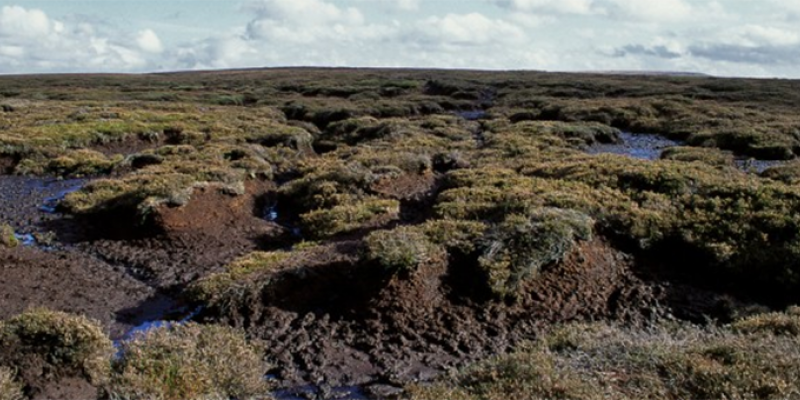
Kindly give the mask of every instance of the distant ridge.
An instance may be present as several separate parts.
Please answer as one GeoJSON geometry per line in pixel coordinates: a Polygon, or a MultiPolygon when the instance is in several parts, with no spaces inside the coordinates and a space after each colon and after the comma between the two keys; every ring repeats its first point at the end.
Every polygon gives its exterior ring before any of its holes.
{"type": "Polygon", "coordinates": [[[615,71],[589,71],[577,72],[580,73],[586,73],[610,75],[632,75],[651,76],[655,76],[698,77],[712,77],[712,75],[707,74],[703,73],[693,72],[667,71],[624,71],[626,70],[615,71]]]}

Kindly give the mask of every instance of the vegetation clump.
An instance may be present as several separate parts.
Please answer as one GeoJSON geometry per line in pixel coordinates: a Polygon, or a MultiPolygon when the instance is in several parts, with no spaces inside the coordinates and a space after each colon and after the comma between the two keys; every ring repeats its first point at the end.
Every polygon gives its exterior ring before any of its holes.
{"type": "Polygon", "coordinates": [[[0,367],[0,400],[23,400],[24,398],[22,385],[15,380],[13,371],[9,368],[5,367],[0,367]]]}
{"type": "Polygon", "coordinates": [[[397,200],[383,199],[371,197],[351,204],[343,204],[328,208],[311,211],[300,216],[304,229],[313,237],[322,238],[352,231],[363,227],[368,224],[383,224],[395,219],[399,216],[400,204],[397,200]]]}
{"type": "Polygon", "coordinates": [[[800,337],[800,307],[794,306],[789,308],[786,312],[775,312],[755,315],[735,321],[731,326],[734,331],[745,333],[763,333],[777,335],[786,335],[800,337]]]}
{"type": "Polygon", "coordinates": [[[114,364],[114,375],[106,389],[112,398],[137,399],[161,399],[166,400],[227,398],[248,399],[266,395],[267,389],[264,378],[267,367],[262,360],[259,350],[248,342],[243,333],[228,327],[189,323],[180,325],[174,325],[150,330],[128,341],[122,341],[119,358],[114,364]]]}
{"type": "Polygon", "coordinates": [[[516,291],[526,280],[536,276],[542,267],[560,260],[570,253],[578,241],[591,239],[594,221],[589,217],[576,211],[551,208],[543,208],[534,210],[527,214],[510,214],[505,220],[489,231],[483,242],[483,253],[479,259],[479,264],[488,277],[488,283],[492,291],[500,297],[514,297],[516,291]]]}
{"type": "Polygon", "coordinates": [[[5,224],[0,224],[0,245],[8,248],[12,248],[17,247],[20,243],[18,238],[17,238],[13,228],[9,225],[5,224]]]}
{"type": "Polygon", "coordinates": [[[374,231],[365,237],[364,241],[366,248],[366,258],[372,260],[392,274],[411,274],[424,266],[437,261],[441,261],[443,257],[443,249],[430,241],[423,231],[415,227],[400,226],[394,229],[374,231]]]}
{"type": "Polygon", "coordinates": [[[407,399],[478,400],[506,398],[547,399],[555,398],[580,400],[665,398],[726,399],[776,399],[793,398],[800,395],[800,386],[796,378],[800,372],[800,355],[796,336],[762,335],[735,332],[721,328],[707,328],[669,323],[646,329],[626,328],[607,323],[572,323],[556,329],[536,341],[508,355],[499,356],[464,369],[431,385],[413,385],[408,388],[407,399]]]}
{"type": "MultiPolygon", "coordinates": [[[[70,376],[83,378],[96,385],[104,383],[108,377],[113,349],[113,345],[102,329],[99,323],[88,318],[50,310],[38,309],[23,313],[0,322],[0,365],[12,368],[39,363],[43,364],[42,375],[62,377],[70,376]]],[[[22,382],[27,386],[34,382],[22,382]]]]}
{"type": "Polygon", "coordinates": [[[665,149],[661,155],[661,159],[688,162],[698,162],[719,167],[734,167],[735,165],[733,153],[721,151],[717,149],[711,148],[677,146],[665,149]]]}
{"type": "Polygon", "coordinates": [[[191,296],[194,300],[209,303],[213,302],[217,299],[225,296],[229,290],[241,284],[252,274],[262,273],[276,270],[290,257],[291,253],[284,251],[276,251],[272,252],[253,252],[236,260],[225,266],[224,271],[207,276],[194,283],[190,289],[191,296]]]}

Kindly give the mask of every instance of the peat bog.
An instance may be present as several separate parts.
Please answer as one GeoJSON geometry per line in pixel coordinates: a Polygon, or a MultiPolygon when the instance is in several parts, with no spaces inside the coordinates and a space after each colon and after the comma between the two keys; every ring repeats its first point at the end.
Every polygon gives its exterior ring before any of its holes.
{"type": "Polygon", "coordinates": [[[800,83],[796,81],[512,72],[298,68],[134,75],[0,76],[0,299],[0,399],[89,398],[339,398],[472,399],[517,398],[788,398],[799,396],[800,324],[796,307],[800,285],[800,83]]]}

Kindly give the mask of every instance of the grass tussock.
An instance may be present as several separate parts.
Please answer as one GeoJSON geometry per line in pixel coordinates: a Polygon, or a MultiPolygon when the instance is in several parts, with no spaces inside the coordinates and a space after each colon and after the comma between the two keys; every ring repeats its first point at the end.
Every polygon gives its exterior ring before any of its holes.
{"type": "Polygon", "coordinates": [[[350,232],[370,224],[384,224],[399,217],[400,203],[396,200],[373,198],[367,198],[355,203],[338,205],[328,209],[319,209],[300,215],[304,230],[308,232],[312,237],[319,238],[329,237],[337,234],[350,232]]]}
{"type": "Polygon", "coordinates": [[[490,230],[483,240],[483,253],[478,261],[488,278],[488,284],[494,294],[500,297],[514,297],[517,289],[527,280],[535,277],[544,266],[559,261],[571,252],[578,241],[591,239],[594,221],[588,216],[575,211],[552,208],[533,209],[529,214],[511,214],[503,221],[490,230]]]}
{"type": "Polygon", "coordinates": [[[415,400],[434,399],[447,400],[500,399],[504,398],[597,400],[604,399],[651,399],[674,398],[710,399],[785,399],[800,396],[800,387],[796,378],[800,372],[800,355],[797,336],[777,335],[764,330],[761,334],[726,328],[706,328],[671,323],[644,329],[626,328],[604,323],[574,323],[559,328],[513,353],[481,362],[430,385],[413,385],[408,388],[407,398],[415,400]]]}
{"type": "Polygon", "coordinates": [[[375,231],[366,236],[364,240],[366,249],[366,258],[373,261],[392,274],[412,274],[420,268],[443,259],[443,249],[431,242],[429,238],[418,228],[402,226],[391,230],[383,230],[375,231]]]}
{"type": "Polygon", "coordinates": [[[242,284],[250,275],[278,270],[289,258],[292,253],[284,251],[277,251],[273,252],[254,252],[240,258],[225,266],[225,271],[210,275],[193,284],[190,290],[190,295],[193,299],[207,303],[211,303],[227,295],[229,291],[242,284]]]}
{"type": "Polygon", "coordinates": [[[171,400],[194,399],[237,399],[264,398],[268,389],[265,384],[264,375],[267,369],[258,350],[246,341],[243,333],[227,327],[189,323],[151,330],[121,344],[121,356],[114,366],[114,375],[107,389],[111,398],[122,399],[150,399],[171,400]]]}
{"type": "Polygon", "coordinates": [[[32,310],[0,322],[0,365],[11,368],[42,363],[45,372],[57,376],[74,376],[84,378],[95,384],[100,384],[108,380],[113,352],[112,344],[98,323],[85,317],[49,310],[32,310]]]}
{"type": "Polygon", "coordinates": [[[24,398],[22,385],[16,381],[12,369],[5,367],[0,367],[0,400],[23,400],[24,398]]]}
{"type": "Polygon", "coordinates": [[[717,167],[735,167],[734,157],[732,153],[718,150],[713,148],[687,147],[682,147],[674,147],[665,149],[661,156],[661,159],[688,162],[698,162],[717,167]]]}

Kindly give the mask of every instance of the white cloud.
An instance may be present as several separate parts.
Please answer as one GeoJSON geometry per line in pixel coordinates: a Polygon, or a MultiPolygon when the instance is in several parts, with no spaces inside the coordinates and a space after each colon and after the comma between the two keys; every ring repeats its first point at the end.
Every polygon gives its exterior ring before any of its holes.
{"type": "Polygon", "coordinates": [[[48,35],[53,31],[63,30],[63,25],[55,21],[51,21],[43,11],[35,9],[29,10],[19,6],[3,6],[0,10],[0,37],[40,37],[48,35]]]}
{"type": "Polygon", "coordinates": [[[399,9],[404,10],[411,11],[418,10],[420,6],[421,2],[421,0],[396,0],[396,4],[399,9]]]}
{"type": "Polygon", "coordinates": [[[570,14],[590,14],[592,11],[594,0],[492,0],[501,7],[517,11],[530,12],[550,12],[570,14]]]}
{"type": "Polygon", "coordinates": [[[760,45],[779,46],[795,45],[800,41],[800,36],[797,32],[779,28],[767,26],[763,26],[754,24],[749,24],[742,27],[738,27],[734,30],[730,30],[727,35],[724,35],[727,41],[742,45],[762,46],[760,45]]]}
{"type": "Polygon", "coordinates": [[[668,22],[673,21],[680,21],[688,19],[692,17],[695,10],[693,6],[684,0],[663,0],[653,1],[631,0],[604,0],[598,2],[598,7],[604,8],[609,15],[613,16],[633,22],[664,21],[668,22]]]}
{"type": "Polygon", "coordinates": [[[258,14],[259,20],[269,20],[284,24],[292,24],[305,26],[334,23],[362,24],[364,19],[360,11],[354,7],[346,8],[341,8],[331,3],[320,0],[262,0],[255,2],[251,2],[245,8],[258,14]]]}
{"type": "Polygon", "coordinates": [[[0,13],[0,72],[94,71],[125,71],[146,69],[151,63],[147,53],[156,53],[162,50],[162,45],[156,34],[150,30],[144,30],[133,36],[120,32],[114,37],[103,36],[90,24],[85,22],[70,24],[51,18],[40,9],[28,9],[18,6],[3,6],[0,13]]]}
{"type": "Polygon", "coordinates": [[[136,38],[136,42],[140,49],[146,52],[153,53],[161,53],[163,50],[163,46],[157,34],[153,31],[149,29],[138,32],[136,38]]]}
{"type": "MultiPolygon", "coordinates": [[[[605,69],[696,70],[713,73],[800,76],[800,30],[795,22],[800,19],[800,0],[767,0],[757,4],[740,0],[480,0],[462,2],[433,0],[247,0],[243,7],[230,6],[232,15],[221,15],[188,35],[182,21],[170,21],[170,25],[158,24],[156,16],[142,14],[123,25],[101,11],[77,9],[69,15],[50,14],[47,1],[39,3],[44,10],[10,5],[0,7],[0,72],[123,71],[146,71],[160,69],[223,68],[294,65],[434,67],[506,69],[592,70],[605,69]],[[176,36],[177,30],[185,33],[179,40],[176,36]]],[[[194,27],[204,18],[199,12],[191,21],[194,27]]]]}
{"type": "Polygon", "coordinates": [[[420,40],[428,44],[441,45],[463,45],[470,46],[494,43],[518,43],[524,40],[526,36],[523,30],[517,26],[504,20],[492,19],[478,13],[468,14],[449,14],[443,17],[430,17],[420,22],[415,29],[406,34],[405,39],[413,41],[420,40]]]}

